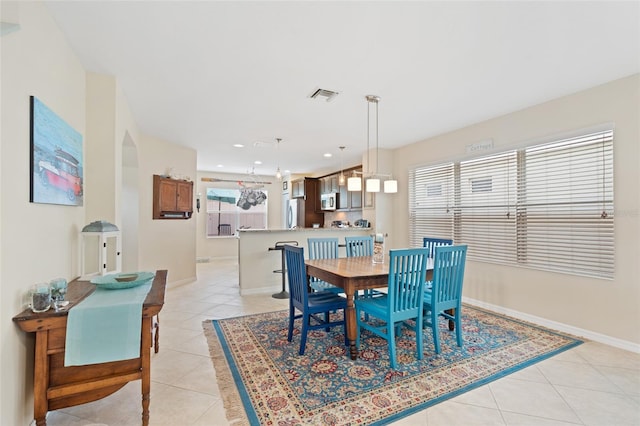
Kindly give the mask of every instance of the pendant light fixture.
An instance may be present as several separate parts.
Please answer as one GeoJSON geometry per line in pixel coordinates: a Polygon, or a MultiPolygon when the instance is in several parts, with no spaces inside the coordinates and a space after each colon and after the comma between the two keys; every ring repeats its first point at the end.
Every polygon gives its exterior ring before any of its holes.
{"type": "MultiPolygon", "coordinates": [[[[369,161],[370,155],[370,118],[371,114],[370,109],[371,104],[374,103],[376,107],[376,156],[376,167],[375,171],[377,174],[378,160],[378,103],[381,97],[374,95],[366,95],[367,105],[367,169],[370,173],[371,166],[369,161]]],[[[376,178],[376,174],[372,174],[365,182],[365,188],[366,192],[380,192],[380,179],[376,178]]]]}
{"type": "Polygon", "coordinates": [[[361,178],[359,177],[358,176],[356,171],[353,171],[352,176],[347,179],[347,187],[348,191],[361,191],[362,187],[361,178]]]}
{"type": "Polygon", "coordinates": [[[338,181],[338,185],[340,186],[344,186],[346,182],[346,180],[345,176],[343,172],[343,152],[345,148],[345,146],[341,146],[339,147],[340,151],[341,169],[341,170],[338,181]]]}
{"type": "Polygon", "coordinates": [[[392,179],[391,175],[379,173],[379,102],[381,98],[375,95],[366,95],[367,104],[367,168],[369,173],[363,174],[370,177],[366,181],[366,192],[380,192],[380,177],[389,177],[383,183],[383,191],[386,193],[397,193],[397,181],[392,179]],[[370,130],[371,126],[370,121],[371,112],[370,110],[371,104],[375,104],[375,120],[376,164],[375,171],[371,174],[370,167],[369,155],[370,137],[370,130]]]}
{"type": "MultiPolygon", "coordinates": [[[[282,174],[279,166],[278,164],[277,168],[275,176],[277,180],[282,180],[282,174]]],[[[276,147],[277,153],[279,150],[279,145],[281,141],[281,137],[276,139],[277,143],[276,147]]],[[[279,164],[279,155],[278,157],[278,162],[279,164]]]]}

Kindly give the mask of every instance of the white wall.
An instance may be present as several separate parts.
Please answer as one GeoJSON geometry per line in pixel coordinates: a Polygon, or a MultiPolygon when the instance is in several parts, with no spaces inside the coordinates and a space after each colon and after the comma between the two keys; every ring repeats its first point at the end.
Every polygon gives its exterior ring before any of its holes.
{"type": "MultiPolygon", "coordinates": [[[[85,222],[85,207],[39,204],[29,203],[29,144],[30,138],[29,95],[36,96],[78,132],[85,135],[85,72],[41,3],[20,2],[20,30],[0,38],[1,56],[1,158],[0,179],[2,206],[0,225],[0,260],[1,264],[0,287],[0,318],[1,356],[0,361],[2,394],[0,412],[0,425],[27,425],[33,417],[33,336],[23,333],[12,321],[12,317],[23,310],[23,296],[29,285],[39,281],[47,281],[57,276],[71,279],[78,274],[78,235],[85,222]]],[[[88,184],[84,190],[92,191],[88,184]]]]}
{"type": "MultiPolygon", "coordinates": [[[[139,220],[139,266],[141,270],[167,269],[169,283],[190,281],[196,279],[196,242],[195,238],[196,222],[194,218],[186,220],[182,219],[172,220],[152,220],[153,174],[164,174],[168,168],[173,168],[175,173],[189,177],[193,180],[196,175],[196,151],[192,149],[175,145],[149,136],[143,135],[138,143],[140,203],[139,220]]],[[[194,185],[194,212],[195,210],[195,183],[194,185]]]]}
{"type": "Polygon", "coordinates": [[[615,213],[615,277],[612,281],[469,261],[465,278],[464,296],[488,304],[584,330],[624,347],[638,350],[640,346],[640,195],[640,75],[635,75],[610,83],[458,130],[398,149],[395,154],[395,170],[398,175],[400,192],[394,205],[394,234],[405,238],[394,243],[400,246],[408,246],[407,187],[408,170],[415,165],[435,164],[455,159],[465,158],[465,145],[492,138],[496,152],[512,146],[608,122],[615,123],[614,145],[615,213]]]}

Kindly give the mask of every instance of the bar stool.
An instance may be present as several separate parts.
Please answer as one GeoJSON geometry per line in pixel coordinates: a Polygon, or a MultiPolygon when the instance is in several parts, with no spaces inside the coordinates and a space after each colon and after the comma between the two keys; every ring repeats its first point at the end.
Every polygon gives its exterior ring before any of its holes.
{"type": "Polygon", "coordinates": [[[289,294],[286,290],[285,284],[286,278],[286,264],[284,248],[285,245],[291,245],[298,246],[298,241],[279,241],[275,243],[274,247],[269,247],[268,249],[269,251],[278,250],[281,252],[281,269],[274,270],[273,273],[277,273],[281,274],[282,278],[282,288],[281,292],[273,294],[272,297],[278,299],[285,299],[289,298],[289,294]]]}

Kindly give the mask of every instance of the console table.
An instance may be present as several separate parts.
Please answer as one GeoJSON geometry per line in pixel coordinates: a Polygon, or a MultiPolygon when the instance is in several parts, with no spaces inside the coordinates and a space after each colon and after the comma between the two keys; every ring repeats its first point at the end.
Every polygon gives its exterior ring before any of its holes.
{"type": "Polygon", "coordinates": [[[74,280],[68,284],[67,300],[71,303],[64,309],[58,312],[52,309],[42,313],[33,313],[29,308],[12,319],[23,331],[35,334],[34,381],[34,415],[37,426],[46,426],[46,412],[98,400],[115,392],[131,381],[141,379],[142,409],[142,425],[147,426],[149,422],[150,382],[150,353],[154,323],[153,319],[163,308],[167,274],[167,270],[158,270],[143,305],[142,314],[141,345],[140,358],[80,366],[64,367],[66,327],[68,311],[89,295],[95,290],[95,286],[87,281],[74,280]]]}

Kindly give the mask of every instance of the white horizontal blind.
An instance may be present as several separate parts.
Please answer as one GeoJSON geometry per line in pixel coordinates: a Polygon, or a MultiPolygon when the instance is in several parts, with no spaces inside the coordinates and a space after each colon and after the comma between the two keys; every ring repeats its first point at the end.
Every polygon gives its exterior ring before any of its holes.
{"type": "Polygon", "coordinates": [[[612,279],[614,272],[613,130],[606,130],[466,161],[412,169],[409,174],[410,246],[421,246],[423,236],[450,238],[456,243],[469,245],[469,259],[530,267],[538,269],[612,279]]]}
{"type": "Polygon", "coordinates": [[[454,173],[454,166],[452,162],[434,167],[415,169],[411,170],[409,178],[411,183],[409,190],[409,209],[410,243],[412,247],[421,247],[423,237],[448,238],[453,238],[454,173]]]}
{"type": "Polygon", "coordinates": [[[519,183],[522,189],[518,207],[518,240],[522,242],[519,246],[518,261],[528,266],[583,275],[612,278],[614,271],[613,161],[613,131],[606,131],[524,149],[522,157],[526,172],[520,176],[519,183]]]}
{"type": "Polygon", "coordinates": [[[515,263],[517,250],[516,241],[516,167],[517,151],[511,151],[495,155],[461,162],[459,168],[459,196],[455,207],[456,223],[454,234],[454,242],[468,244],[468,259],[504,263],[515,263]]]}

